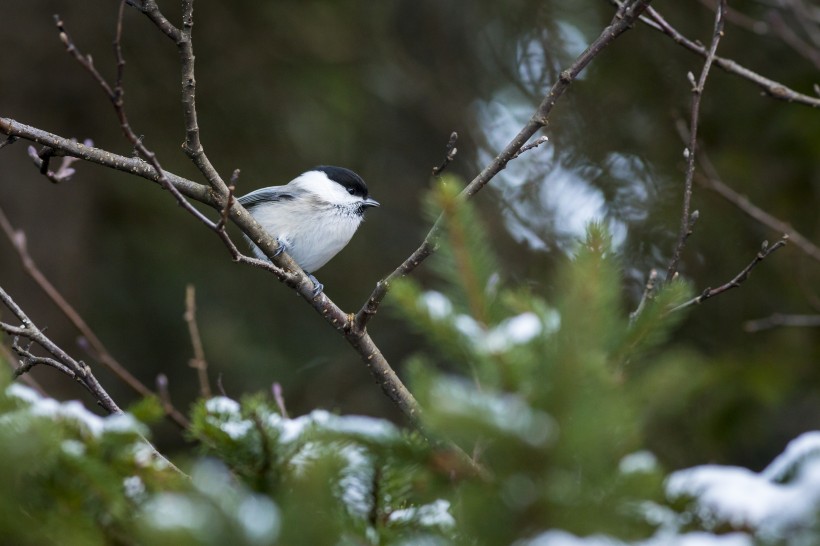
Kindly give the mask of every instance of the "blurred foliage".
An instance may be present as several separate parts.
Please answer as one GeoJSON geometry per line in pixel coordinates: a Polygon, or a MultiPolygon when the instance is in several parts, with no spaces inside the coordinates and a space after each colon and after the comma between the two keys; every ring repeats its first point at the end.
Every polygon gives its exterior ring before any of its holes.
{"type": "MultiPolygon", "coordinates": [[[[462,209],[445,187],[432,194],[426,208],[445,211],[464,232],[445,231],[440,255],[387,297],[401,314],[381,314],[368,327],[382,351],[411,380],[415,394],[431,407],[429,425],[471,453],[477,444],[502,477],[486,500],[447,491],[466,534],[483,532],[493,517],[583,530],[581,505],[600,507],[600,530],[616,532],[634,520],[616,518],[625,490],[641,498],[657,498],[656,479],[633,489],[612,468],[629,451],[648,447],[670,470],[708,461],[760,468],[799,433],[820,427],[820,337],[815,329],[778,329],[749,335],[741,323],[773,313],[817,313],[819,266],[792,245],[766,261],[743,286],[683,315],[663,315],[688,290],[684,283],[667,285],[632,324],[627,316],[637,307],[650,267],[666,267],[679,221],[683,158],[674,120],[686,116],[691,92],[685,73],[699,71],[703,60],[639,24],[593,62],[556,107],[547,132],[551,142],[513,161],[475,200],[475,209],[462,209]],[[469,401],[530,416],[500,424],[469,401]],[[509,343],[514,331],[537,323],[542,330],[528,342],[509,343]],[[537,424],[558,432],[534,447],[525,440],[537,424]],[[498,498],[531,498],[520,506],[498,498]],[[523,459],[520,476],[509,469],[523,459]],[[462,406],[443,403],[460,395],[462,406]],[[479,217],[488,228],[476,234],[479,217]]],[[[363,175],[382,208],[372,213],[349,247],[317,275],[343,309],[356,310],[378,280],[415,249],[430,223],[419,206],[452,129],[459,132],[458,157],[449,170],[468,181],[519,128],[547,87],[612,17],[612,6],[599,0],[494,2],[410,1],[201,2],[197,2],[195,36],[200,123],[207,152],[223,176],[240,167],[239,192],[285,181],[314,164],[344,164],[363,175]]],[[[0,150],[0,205],[26,234],[33,258],[124,364],[149,386],[164,372],[177,406],[187,408],[198,394],[182,312],[186,283],[198,286],[199,320],[212,375],[233,399],[280,381],[295,415],[319,408],[401,419],[353,353],[308,307],[260,271],[235,268],[216,239],[180,212],[167,195],[141,180],[80,163],[73,181],[55,186],[40,179],[20,142],[0,150]]],[[[63,53],[50,15],[59,12],[75,39],[107,75],[114,69],[111,47],[116,3],[9,0],[0,3],[0,115],[130,155],[109,106],[84,72],[63,53]]],[[[764,97],[751,83],[713,69],[702,103],[701,144],[726,183],[816,242],[820,239],[820,119],[814,110],[764,97]]],[[[98,536],[103,494],[114,522],[130,507],[113,484],[109,458],[90,458],[86,496],[53,477],[65,457],[56,441],[78,435],[39,421],[26,435],[9,437],[6,467],[31,473],[6,475],[10,500],[31,489],[29,513],[43,515],[42,536],[98,536]],[[58,482],[67,506],[50,502],[42,483],[58,482]],[[93,515],[66,521],[44,512],[47,504],[66,513],[93,515]]],[[[178,148],[183,136],[175,47],[140,15],[128,9],[125,23],[126,105],[135,127],[168,170],[194,178],[197,174],[178,148]]],[[[696,292],[734,277],[765,240],[780,237],[699,186],[692,202],[701,217],[685,252],[682,273],[696,292]]],[[[237,521],[236,499],[284,486],[284,475],[256,476],[261,436],[240,447],[205,427],[205,409],[198,403],[195,439],[245,481],[231,481],[232,499],[197,490],[191,503],[210,506],[221,538],[237,521]]],[[[817,69],[770,30],[730,22],[718,53],[809,95],[817,69]]],[[[0,241],[0,281],[63,348],[75,353],[76,333],[25,276],[10,246],[0,241]]],[[[700,2],[678,2],[656,6],[688,37],[708,42],[713,13],[700,2]]],[[[59,399],[85,396],[76,385],[48,369],[32,374],[59,399]]],[[[277,508],[296,518],[303,503],[327,509],[332,496],[276,497],[277,508]]],[[[191,447],[166,423],[152,425],[159,445],[185,454],[191,447]]],[[[101,381],[124,407],[135,397],[89,358],[101,381]]],[[[763,20],[772,12],[768,3],[744,0],[731,7],[763,20]]],[[[434,498],[435,484],[395,497],[421,504],[434,498]]],[[[238,411],[242,420],[273,413],[251,398],[238,411]]],[[[317,463],[316,477],[339,475],[339,460],[317,463]]],[[[419,458],[394,446],[384,450],[398,461],[419,458]]],[[[3,505],[11,526],[19,524],[17,504],[3,505]]],[[[306,491],[322,490],[322,480],[299,482],[306,491]]],[[[176,3],[159,2],[176,21],[176,3]]],[[[136,470],[150,492],[155,479],[136,470]]],[[[227,475],[218,463],[204,474],[227,475]]],[[[340,515],[335,530],[353,525],[340,515]]],[[[136,412],[149,419],[150,402],[136,412]]],[[[642,522],[621,536],[640,533],[642,522]]]]}
{"type": "MultiPolygon", "coordinates": [[[[191,475],[184,476],[153,455],[142,423],[131,414],[99,418],[74,401],[62,404],[2,377],[0,401],[0,465],[11,470],[0,477],[0,535],[13,544],[223,545],[484,544],[559,545],[594,535],[591,544],[715,544],[729,531],[737,544],[806,544],[818,538],[814,515],[820,509],[809,469],[797,505],[772,504],[784,525],[745,520],[745,495],[728,496],[734,504],[698,503],[699,492],[738,479],[736,469],[698,468],[674,474],[663,488],[664,470],[645,446],[647,371],[674,365],[677,357],[662,345],[682,314],[671,310],[691,294],[682,281],[660,287],[638,315],[626,313],[620,300],[621,265],[605,227],[594,223],[561,268],[547,295],[510,286],[501,278],[484,229],[469,204],[458,198],[460,183],[448,176],[431,192],[430,209],[443,213],[443,232],[436,260],[444,291],[425,291],[417,281],[406,279],[396,285],[392,307],[429,338],[434,351],[414,355],[410,382],[422,405],[423,434],[402,430],[386,420],[316,410],[292,419],[266,395],[245,396],[241,403],[221,395],[194,404],[189,438],[199,449],[183,466],[191,475]],[[444,359],[452,369],[444,372],[435,362],[444,359]]],[[[820,465],[820,434],[797,440],[760,478],[799,482],[802,471],[820,465]]],[[[157,401],[148,400],[135,407],[136,414],[155,417],[157,401]]],[[[684,377],[674,389],[688,389],[695,377],[684,377]]],[[[658,400],[672,399],[663,387],[653,389],[658,400]]]]}
{"type": "MultiPolygon", "coordinates": [[[[489,467],[493,483],[466,483],[456,511],[468,534],[489,544],[507,544],[536,530],[555,527],[583,534],[606,532],[629,538],[647,530],[624,513],[626,498],[651,498],[659,493],[659,480],[620,475],[617,462],[643,446],[640,401],[644,387],[640,370],[653,346],[663,340],[680,316],[669,311],[689,293],[683,282],[670,283],[647,302],[644,311],[632,324],[620,301],[621,267],[605,227],[593,223],[587,235],[564,264],[546,296],[515,286],[509,289],[488,248],[486,234],[468,204],[458,198],[459,184],[446,177],[432,194],[446,220],[435,259],[444,291],[424,291],[416,281],[405,278],[395,286],[392,301],[435,346],[434,356],[415,355],[411,385],[425,410],[425,422],[444,438],[451,438],[489,467]],[[449,373],[435,371],[440,358],[454,369],[449,373]]],[[[664,366],[663,358],[653,355],[652,366],[664,366]]]]}

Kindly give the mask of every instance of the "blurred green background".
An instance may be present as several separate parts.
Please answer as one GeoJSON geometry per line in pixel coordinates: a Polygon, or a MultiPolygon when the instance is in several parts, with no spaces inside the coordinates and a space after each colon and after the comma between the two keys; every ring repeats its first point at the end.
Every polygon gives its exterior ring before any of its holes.
{"type": "MultiPolygon", "coordinates": [[[[355,312],[380,279],[415,249],[428,228],[419,204],[452,131],[459,131],[458,157],[449,170],[469,180],[526,120],[545,89],[610,20],[613,9],[604,1],[355,1],[198,2],[194,28],[200,122],[205,150],[225,178],[240,167],[239,192],[285,182],[316,164],[340,164],[361,173],[382,208],[372,211],[349,247],[317,274],[330,297],[344,309],[355,312]]],[[[292,415],[317,407],[401,419],[352,350],[309,306],[263,271],[235,266],[217,238],[180,211],[169,196],[147,181],[82,163],[72,181],[55,186],[36,173],[21,141],[0,151],[0,204],[16,227],[26,230],[33,257],[119,360],[148,385],[166,373],[175,404],[185,409],[197,395],[196,375],[188,365],[192,350],[183,318],[185,285],[197,286],[199,321],[213,383],[219,375],[228,396],[268,389],[280,381],[292,415]]],[[[556,107],[547,132],[550,143],[521,157],[475,198],[504,264],[503,277],[538,287],[549,284],[551,270],[590,219],[606,220],[624,256],[624,312],[635,307],[650,267],[666,267],[677,232],[683,175],[683,145],[674,128],[676,118],[688,116],[690,93],[686,72],[699,73],[703,61],[645,26],[637,26],[597,58],[556,107]]],[[[656,371],[658,392],[646,392],[645,420],[652,447],[671,468],[711,461],[762,467],[797,433],[820,426],[820,334],[817,329],[779,329],[753,334],[744,332],[742,322],[774,313],[820,313],[820,267],[793,245],[767,259],[744,286],[694,309],[670,342],[680,364],[656,371]]],[[[109,104],[89,76],[63,52],[51,16],[59,12],[78,46],[109,76],[113,75],[112,41],[117,2],[6,0],[0,5],[0,114],[64,136],[93,139],[97,146],[130,155],[109,104]]],[[[724,181],[813,240],[820,241],[820,113],[765,97],[751,83],[714,69],[707,85],[700,118],[702,143],[724,181]]],[[[147,19],[129,8],[125,17],[126,106],[132,125],[169,171],[201,181],[180,148],[183,136],[176,48],[147,19]]],[[[693,204],[701,217],[684,255],[682,270],[698,290],[726,282],[751,260],[762,241],[780,237],[703,188],[696,188],[693,204]]],[[[818,82],[817,68],[775,37],[729,23],[719,53],[804,93],[818,82]]],[[[83,358],[74,330],[23,272],[8,242],[0,241],[0,283],[60,345],[83,358]]],[[[368,327],[388,360],[397,367],[424,342],[386,309],[368,327]]],[[[699,2],[658,2],[656,7],[688,37],[709,43],[714,13],[699,2]]],[[[77,385],[46,368],[33,374],[53,396],[91,401],[77,385]]],[[[101,367],[94,366],[100,380],[122,406],[135,401],[134,395],[101,367]]],[[[731,5],[763,21],[769,7],[750,1],[731,5]]],[[[159,443],[171,446],[181,441],[171,424],[158,427],[159,443]]],[[[178,4],[160,1],[161,9],[178,22],[178,4]]],[[[433,283],[428,267],[415,273],[422,283],[433,283]]]]}

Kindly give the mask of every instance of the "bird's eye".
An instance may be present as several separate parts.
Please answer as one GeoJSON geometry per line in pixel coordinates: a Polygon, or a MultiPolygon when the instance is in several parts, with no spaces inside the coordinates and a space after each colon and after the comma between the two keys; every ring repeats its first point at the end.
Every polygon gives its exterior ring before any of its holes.
{"type": "Polygon", "coordinates": [[[348,190],[347,190],[350,195],[354,195],[355,194],[355,190],[352,188],[348,188],[348,190]]]}

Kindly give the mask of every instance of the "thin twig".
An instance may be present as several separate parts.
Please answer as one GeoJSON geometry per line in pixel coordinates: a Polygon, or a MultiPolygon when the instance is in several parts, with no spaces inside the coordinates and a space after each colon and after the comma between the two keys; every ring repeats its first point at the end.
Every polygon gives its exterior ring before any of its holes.
{"type": "Polygon", "coordinates": [[[727,8],[726,0],[720,0],[716,12],[712,40],[699,78],[696,84],[692,73],[688,74],[690,82],[693,83],[690,124],[690,138],[686,153],[687,166],[684,187],[683,205],[677,242],[670,262],[667,269],[666,280],[669,281],[676,275],[681,255],[688,239],[692,232],[692,227],[697,219],[696,211],[690,214],[690,209],[696,161],[697,137],[701,101],[705,85],[722,36],[727,8]]]}
{"type": "MultiPolygon", "coordinates": [[[[21,364],[18,359],[6,345],[0,344],[0,359],[5,360],[11,368],[13,370],[17,369],[16,363],[21,364]]],[[[19,378],[28,386],[35,390],[43,397],[49,397],[49,396],[38,382],[29,374],[26,374],[19,378]]]]}
{"type": "Polygon", "coordinates": [[[18,342],[19,338],[15,338],[15,341],[12,346],[13,351],[17,354],[20,359],[20,366],[14,370],[13,377],[17,378],[25,376],[37,365],[43,365],[51,367],[79,381],[77,375],[72,369],[53,358],[47,357],[39,357],[35,355],[30,351],[30,347],[21,347],[18,342]]]}
{"type": "Polygon", "coordinates": [[[820,327],[820,315],[803,315],[774,313],[768,317],[747,321],[742,325],[745,331],[752,333],[779,327],[820,327]]]}
{"type": "Polygon", "coordinates": [[[516,159],[522,154],[539,146],[545,143],[549,140],[547,136],[542,136],[534,141],[523,146],[514,154],[512,159],[516,159]]]}
{"type": "Polygon", "coordinates": [[[212,397],[207,371],[207,362],[205,358],[203,346],[196,318],[196,300],[195,287],[191,284],[186,285],[186,296],[185,300],[186,310],[184,316],[189,332],[194,354],[189,363],[191,367],[197,370],[200,394],[202,398],[208,399],[212,397]]]}
{"type": "Polygon", "coordinates": [[[697,305],[708,299],[721,294],[731,289],[739,287],[750,276],[751,272],[757,265],[774,252],[787,244],[788,239],[788,235],[783,235],[783,237],[774,244],[770,246],[766,241],[761,245],[761,249],[747,266],[730,281],[716,288],[707,288],[698,296],[670,310],[670,312],[678,311],[693,305],[697,305]]]}
{"type": "Polygon", "coordinates": [[[441,174],[454,159],[458,151],[455,146],[458,138],[458,132],[453,131],[450,136],[446,149],[445,157],[442,163],[438,166],[432,169],[432,175],[437,176],[441,174]]]}

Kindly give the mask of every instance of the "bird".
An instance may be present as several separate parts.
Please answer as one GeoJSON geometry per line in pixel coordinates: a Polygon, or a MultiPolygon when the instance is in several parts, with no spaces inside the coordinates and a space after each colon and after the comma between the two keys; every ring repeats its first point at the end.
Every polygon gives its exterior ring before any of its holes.
{"type": "MultiPolygon", "coordinates": [[[[358,174],[344,167],[320,165],[298,176],[285,185],[260,188],[236,199],[263,228],[277,240],[279,247],[276,256],[284,251],[302,268],[314,284],[314,298],[325,288],[313,274],[330,260],[347,245],[363,220],[365,212],[370,208],[379,207],[380,203],[370,197],[366,183],[358,174]]],[[[263,261],[268,259],[258,247],[247,237],[255,256],[263,261]]]]}

